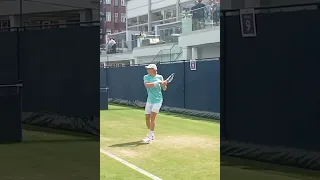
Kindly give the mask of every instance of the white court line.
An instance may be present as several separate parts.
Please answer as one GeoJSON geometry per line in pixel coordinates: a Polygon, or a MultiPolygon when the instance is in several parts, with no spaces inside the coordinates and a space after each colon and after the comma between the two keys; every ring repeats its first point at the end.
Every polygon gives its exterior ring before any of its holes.
{"type": "Polygon", "coordinates": [[[100,148],[100,152],[114,159],[131,168],[139,172],[140,173],[145,175],[153,179],[154,180],[162,180],[162,179],[142,169],[122,159],[109,152],[106,151],[100,148]]]}

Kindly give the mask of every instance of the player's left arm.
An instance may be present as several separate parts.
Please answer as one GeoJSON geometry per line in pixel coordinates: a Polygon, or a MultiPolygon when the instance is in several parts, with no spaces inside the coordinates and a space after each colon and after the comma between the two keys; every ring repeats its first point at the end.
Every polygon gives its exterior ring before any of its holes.
{"type": "Polygon", "coordinates": [[[167,82],[165,81],[164,80],[163,76],[161,76],[161,81],[166,82],[161,84],[163,90],[166,91],[167,89],[167,82]]]}

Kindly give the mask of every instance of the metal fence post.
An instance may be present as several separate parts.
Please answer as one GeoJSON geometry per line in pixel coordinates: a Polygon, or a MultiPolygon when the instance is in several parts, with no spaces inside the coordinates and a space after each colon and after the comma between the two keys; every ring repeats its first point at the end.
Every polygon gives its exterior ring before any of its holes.
{"type": "Polygon", "coordinates": [[[183,61],[183,65],[184,71],[183,69],[184,74],[183,72],[184,79],[184,83],[183,92],[184,97],[183,108],[186,108],[186,60],[183,61]]]}

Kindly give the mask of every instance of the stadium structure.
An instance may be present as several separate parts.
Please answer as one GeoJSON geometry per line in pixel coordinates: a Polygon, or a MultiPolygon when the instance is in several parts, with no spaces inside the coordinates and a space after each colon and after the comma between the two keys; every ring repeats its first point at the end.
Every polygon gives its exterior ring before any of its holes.
{"type": "MultiPolygon", "coordinates": [[[[138,64],[143,64],[153,62],[163,62],[183,60],[212,58],[220,56],[220,28],[219,24],[213,21],[211,13],[206,11],[207,7],[204,8],[205,14],[201,28],[193,29],[192,20],[192,13],[191,9],[195,4],[195,0],[182,0],[178,1],[166,0],[128,0],[126,8],[126,31],[107,35],[107,40],[111,38],[116,41],[116,50],[111,52],[108,43],[100,49],[100,66],[122,66],[138,64]]],[[[209,6],[209,0],[204,0],[203,3],[209,6]]]]}
{"type": "Polygon", "coordinates": [[[99,21],[100,17],[99,12],[99,0],[77,0],[79,1],[71,0],[25,0],[21,1],[17,0],[0,0],[0,31],[9,31],[13,27],[18,27],[23,26],[35,29],[37,28],[42,29],[59,27],[59,25],[70,26],[76,23],[78,27],[80,22],[88,22],[99,21]],[[23,19],[22,24],[20,21],[21,16],[23,19]]]}

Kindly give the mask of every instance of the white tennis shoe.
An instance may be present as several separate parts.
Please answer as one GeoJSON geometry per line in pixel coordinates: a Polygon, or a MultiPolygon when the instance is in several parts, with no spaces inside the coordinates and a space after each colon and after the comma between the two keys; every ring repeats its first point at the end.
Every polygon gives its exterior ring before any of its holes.
{"type": "Polygon", "coordinates": [[[149,136],[147,136],[141,140],[143,141],[141,142],[149,144],[152,143],[152,138],[149,138],[149,136]]]}

